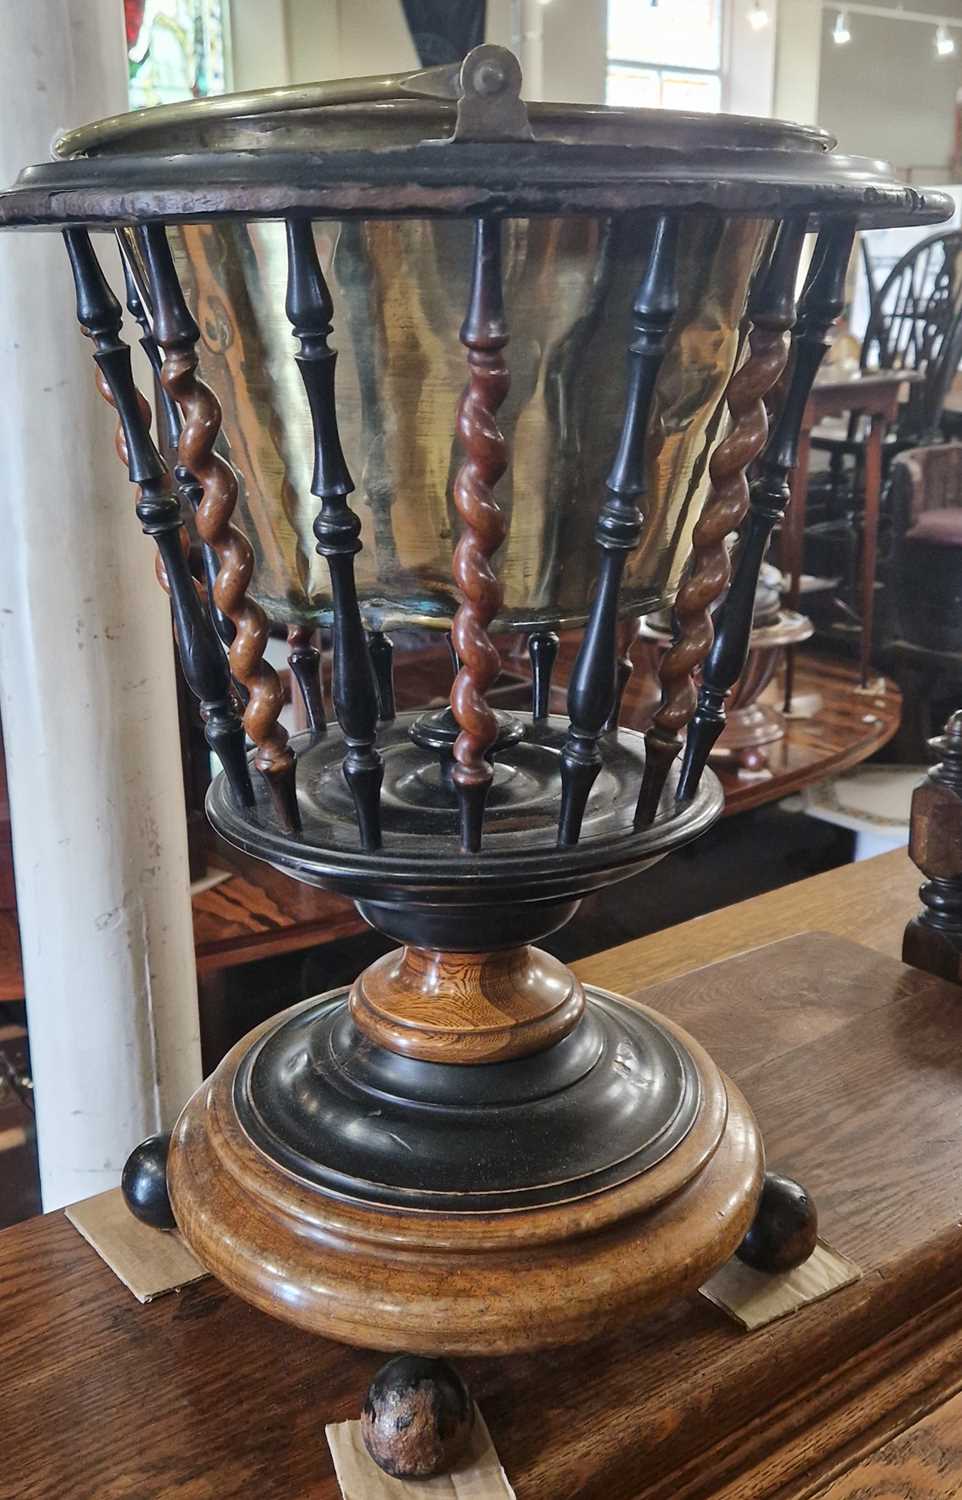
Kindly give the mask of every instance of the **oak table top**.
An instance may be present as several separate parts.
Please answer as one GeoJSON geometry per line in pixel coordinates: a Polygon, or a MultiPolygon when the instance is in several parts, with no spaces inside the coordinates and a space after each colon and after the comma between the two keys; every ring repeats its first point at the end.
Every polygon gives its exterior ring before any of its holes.
{"type": "MultiPolygon", "coordinates": [[[[824,874],[583,961],[577,970],[602,986],[641,993],[694,1032],[744,1088],[763,1127],[772,1164],[802,1176],[819,1200],[825,1237],[863,1267],[863,1280],[769,1328],[745,1335],[702,1298],[680,1302],[614,1340],[555,1353],[462,1363],[520,1500],[741,1500],[873,1494],[871,1460],[886,1464],[901,1444],[928,1486],[884,1491],[909,1496],[957,1494],[925,1459],[935,1435],[952,1452],[961,1448],[956,1397],[962,1386],[962,1109],[962,1009],[957,988],[896,963],[902,927],[915,908],[918,875],[901,852],[824,874]],[[785,938],[761,956],[749,950],[785,938]]],[[[0,1232],[0,1401],[5,1439],[0,1465],[1,1500],[56,1497],[60,1500],[156,1500],[335,1500],[337,1491],[323,1435],[324,1423],[354,1415],[379,1357],[312,1338],[247,1307],[210,1280],[141,1308],[59,1213],[0,1232]]]]}

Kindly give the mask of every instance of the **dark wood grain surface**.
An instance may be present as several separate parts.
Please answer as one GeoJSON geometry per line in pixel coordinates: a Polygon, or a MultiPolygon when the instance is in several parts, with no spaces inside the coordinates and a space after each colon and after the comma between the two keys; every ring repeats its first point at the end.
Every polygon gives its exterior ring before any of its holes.
{"type": "MultiPolygon", "coordinates": [[[[827,935],[797,939],[659,984],[644,995],[699,1036],[748,1093],[768,1140],[771,1163],[803,1179],[819,1198],[824,1235],[863,1266],[863,1281],[750,1336],[701,1299],[680,1303],[616,1339],[556,1354],[463,1363],[520,1500],[684,1500],[812,1495],[962,1389],[962,1110],[962,1007],[958,988],[827,935]]],[[[379,1357],[315,1340],[248,1308],[209,1281],[141,1308],[58,1214],[0,1233],[0,1406],[11,1441],[0,1469],[0,1497],[283,1498],[333,1499],[337,1495],[322,1425],[353,1415],[379,1357]]],[[[795,931],[827,926],[896,952],[917,879],[903,853],[824,875],[579,964],[596,983],[640,991],[648,979],[795,931]]]]}
{"type": "Polygon", "coordinates": [[[962,1395],[952,1398],[879,1449],[821,1492],[818,1500],[933,1500],[954,1500],[962,1495],[962,1399],[962,1395]]]}

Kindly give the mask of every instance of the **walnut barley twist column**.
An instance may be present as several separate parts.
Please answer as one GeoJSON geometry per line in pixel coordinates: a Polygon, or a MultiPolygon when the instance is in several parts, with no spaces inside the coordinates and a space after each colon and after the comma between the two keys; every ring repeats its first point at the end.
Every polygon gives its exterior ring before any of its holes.
{"type": "MultiPolygon", "coordinates": [[[[769,439],[750,487],[750,513],[742,534],[734,578],[716,621],[715,637],[704,666],[697,708],[688,730],[676,795],[681,802],[695,797],[709,754],[725,724],[725,699],[743,671],[749,649],[754,601],[760,567],[774,527],[782,520],[790,497],[788,477],[796,465],[801,424],[813,381],[827,347],[827,332],[844,306],[845,275],[855,230],[850,220],[830,221],[820,232],[802,297],[794,334],[791,375],[769,439]]],[[[787,307],[794,302],[795,256],[785,249],[786,267],[781,295],[787,307]]],[[[800,243],[805,225],[784,225],[781,234],[787,247],[794,236],[800,243]]],[[[773,292],[777,302],[777,249],[773,265],[773,292]]]]}
{"type": "Polygon", "coordinates": [[[750,505],[747,470],[763,451],[769,433],[765,401],[784,371],[789,351],[788,334],[795,317],[793,290],[804,229],[803,224],[786,224],[780,231],[767,267],[760,277],[748,311],[751,322],[748,356],[730,379],[725,397],[733,426],[712,454],[709,467],[710,487],[705,506],[694,530],[690,570],[675,599],[676,639],[661,662],[662,699],[646,738],[646,767],[638,804],[637,820],[642,826],[654,820],[668,774],[683,744],[683,732],[698,706],[694,675],[709,656],[714,639],[713,607],[729,587],[731,571],[727,538],[742,525],[750,505]]]}
{"type": "Polygon", "coordinates": [[[149,434],[150,409],[133,378],[129,348],[120,337],[123,312],[105,278],[85,230],[74,228],[63,232],[77,293],[77,317],[93,344],[99,391],[118,414],[117,452],[128,469],[129,478],[138,488],[137,513],[146,534],[152,536],[158,549],[157,572],[170,597],[182,669],[189,687],[199,700],[207,741],[222,761],[235,800],[245,806],[253,801],[242,728],[235,712],[227,663],[186,560],[187,541],[179,500],[173,492],[172,479],[149,434]]]}
{"type": "Polygon", "coordinates": [[[229,648],[230,672],[249,695],[243,717],[244,730],[256,747],[255,766],[267,780],[279,819],[288,830],[298,827],[294,756],[279,717],[284,701],[283,688],[275,671],[264,658],[270,628],[264,610],[246,594],[255,566],[250,542],[231,520],[237,501],[237,481],[231,466],[214,450],[221,424],[221,408],[215,395],[197,375],[199,330],[184,300],[163,225],[151,224],[143,232],[144,254],[155,304],[154,334],[165,356],[160,377],[164,388],[180,407],[184,420],[178,446],[178,460],[202,488],[203,495],[195,515],[200,539],[215,550],[220,566],[214,589],[215,604],[233,624],[235,633],[229,648]]]}
{"type": "Polygon", "coordinates": [[[508,341],[501,280],[501,222],[483,217],[476,222],[472,282],[468,311],[459,336],[468,351],[469,382],[458,407],[457,429],[466,454],[455,480],[454,499],[465,526],[454,553],[454,575],[463,597],[452,626],[452,641],[461,665],[451,690],[451,708],[460,729],[454,748],[453,780],[460,807],[462,849],[475,853],[480,847],[485,802],[493,777],[493,769],[486,757],[498,734],[498,720],[484,697],[500,670],[500,656],[486,632],[501,606],[503,591],[489,561],[505,539],[507,525],[491,491],[508,466],[508,448],[495,415],[508,393],[510,377],[502,352],[508,341]]]}

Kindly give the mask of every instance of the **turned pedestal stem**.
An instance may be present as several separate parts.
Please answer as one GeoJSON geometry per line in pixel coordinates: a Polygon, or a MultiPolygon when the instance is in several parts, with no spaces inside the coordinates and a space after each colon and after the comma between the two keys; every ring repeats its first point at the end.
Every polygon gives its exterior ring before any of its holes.
{"type": "Polygon", "coordinates": [[[455,952],[408,946],[380,958],[359,976],[351,993],[351,1011],[356,1024],[372,1041],[395,1052],[424,1061],[469,1064],[503,1061],[537,1052],[560,1040],[575,1026],[585,1009],[582,985],[564,964],[538,948],[523,945],[489,952],[455,952]]]}

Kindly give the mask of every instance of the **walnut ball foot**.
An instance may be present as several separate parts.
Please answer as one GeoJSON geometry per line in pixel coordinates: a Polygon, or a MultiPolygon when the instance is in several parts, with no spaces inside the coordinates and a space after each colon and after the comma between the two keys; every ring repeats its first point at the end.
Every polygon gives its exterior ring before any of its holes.
{"type": "Polygon", "coordinates": [[[461,1377],[447,1360],[402,1354],[383,1366],[370,1385],[361,1416],[361,1430],[364,1444],[373,1461],[386,1473],[398,1479],[427,1479],[449,1472],[465,1452],[475,1421],[473,1400],[461,1377]]]}
{"type": "Polygon", "coordinates": [[[818,1219],[816,1204],[799,1182],[774,1172],[766,1171],[761,1196],[755,1218],[737,1253],[738,1258],[754,1269],[771,1274],[791,1271],[805,1262],[813,1252],[817,1243],[818,1219]]]}
{"type": "Polygon", "coordinates": [[[169,1230],[177,1228],[168,1192],[166,1174],[170,1137],[170,1132],[145,1138],[129,1155],[122,1171],[121,1190],[128,1209],[138,1220],[156,1229],[169,1230]]]}

